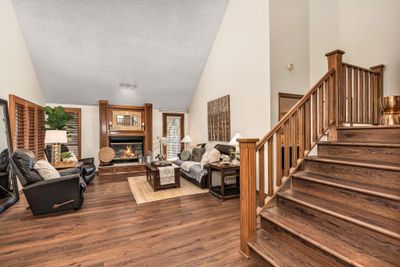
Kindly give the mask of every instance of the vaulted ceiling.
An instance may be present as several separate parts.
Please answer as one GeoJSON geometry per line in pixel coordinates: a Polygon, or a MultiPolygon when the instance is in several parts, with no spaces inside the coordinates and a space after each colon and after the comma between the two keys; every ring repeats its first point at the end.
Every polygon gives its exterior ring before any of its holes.
{"type": "Polygon", "coordinates": [[[39,81],[47,102],[54,102],[68,104],[96,104],[99,99],[106,99],[115,104],[141,105],[146,102],[153,103],[156,108],[186,110],[190,103],[226,9],[229,0],[82,0],[78,1],[64,0],[13,0],[13,4],[39,81]],[[134,90],[121,87],[120,82],[138,86],[134,90]]]}

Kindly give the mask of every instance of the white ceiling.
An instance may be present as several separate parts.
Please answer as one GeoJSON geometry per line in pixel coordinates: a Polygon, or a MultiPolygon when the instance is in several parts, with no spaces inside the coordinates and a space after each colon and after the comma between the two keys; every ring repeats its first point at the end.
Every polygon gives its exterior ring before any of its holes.
{"type": "Polygon", "coordinates": [[[47,102],[96,105],[99,99],[106,99],[115,104],[141,105],[146,102],[153,103],[155,108],[168,109],[187,110],[207,59],[213,42],[226,9],[229,0],[82,0],[78,1],[68,0],[13,0],[15,10],[42,89],[47,102]],[[138,86],[134,91],[120,88],[120,82],[134,84],[138,86]]]}

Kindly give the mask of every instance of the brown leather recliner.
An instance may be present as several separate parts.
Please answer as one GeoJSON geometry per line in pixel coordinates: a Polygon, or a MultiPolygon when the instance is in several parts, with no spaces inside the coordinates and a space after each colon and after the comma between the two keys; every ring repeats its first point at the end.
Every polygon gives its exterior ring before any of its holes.
{"type": "Polygon", "coordinates": [[[44,214],[66,210],[73,209],[75,210],[80,208],[83,202],[84,198],[83,194],[87,186],[80,176],[80,170],[76,168],[72,168],[60,171],[59,172],[62,177],[45,181],[33,167],[37,160],[36,159],[34,153],[28,150],[18,149],[13,154],[11,161],[13,167],[23,187],[23,191],[29,204],[31,210],[34,215],[44,214]]]}

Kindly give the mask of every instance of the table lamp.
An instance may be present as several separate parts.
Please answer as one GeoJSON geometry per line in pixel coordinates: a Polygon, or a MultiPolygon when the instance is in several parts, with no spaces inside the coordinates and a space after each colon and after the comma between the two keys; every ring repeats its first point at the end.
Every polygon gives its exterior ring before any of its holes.
{"type": "Polygon", "coordinates": [[[189,135],[186,135],[181,141],[181,143],[185,143],[184,144],[185,151],[187,148],[187,144],[193,142],[193,141],[189,135]]]}
{"type": "Polygon", "coordinates": [[[61,148],[60,144],[65,144],[68,142],[67,139],[67,132],[64,130],[47,130],[45,133],[45,143],[47,144],[51,144],[52,146],[51,161],[52,164],[56,164],[60,163],[61,159],[61,148]]]}

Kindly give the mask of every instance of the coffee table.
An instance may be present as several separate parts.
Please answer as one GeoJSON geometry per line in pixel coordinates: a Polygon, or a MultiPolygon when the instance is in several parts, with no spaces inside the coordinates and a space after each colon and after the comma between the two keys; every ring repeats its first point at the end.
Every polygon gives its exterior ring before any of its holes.
{"type": "Polygon", "coordinates": [[[174,182],[162,185],[161,186],[160,180],[160,176],[159,169],[160,168],[148,163],[146,165],[146,174],[147,180],[152,187],[154,191],[156,191],[160,189],[172,188],[176,187],[180,188],[180,167],[176,165],[172,165],[174,168],[174,182]]]}

